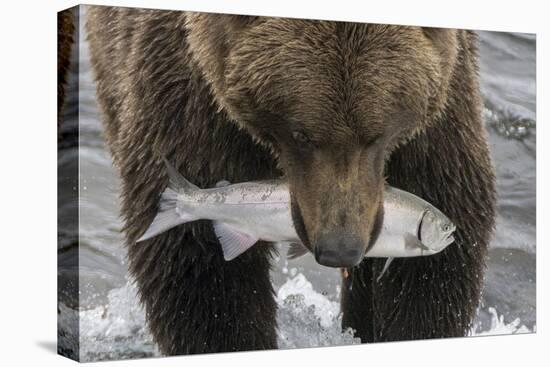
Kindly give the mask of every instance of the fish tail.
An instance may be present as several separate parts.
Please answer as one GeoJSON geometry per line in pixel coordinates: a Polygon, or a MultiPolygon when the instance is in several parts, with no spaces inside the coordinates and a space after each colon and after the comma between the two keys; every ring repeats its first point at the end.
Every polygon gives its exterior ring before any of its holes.
{"type": "Polygon", "coordinates": [[[156,236],[186,221],[185,219],[181,218],[177,211],[177,192],[168,187],[161,196],[159,207],[159,211],[146,231],[136,242],[140,242],[156,236]]]}
{"type": "Polygon", "coordinates": [[[179,213],[177,206],[179,196],[186,196],[192,194],[195,190],[200,190],[197,186],[186,180],[166,158],[164,158],[168,173],[169,179],[168,187],[162,194],[160,199],[158,212],[153,221],[146,231],[137,241],[138,242],[146,240],[156,236],[178,225],[198,219],[192,216],[191,213],[179,213]]]}

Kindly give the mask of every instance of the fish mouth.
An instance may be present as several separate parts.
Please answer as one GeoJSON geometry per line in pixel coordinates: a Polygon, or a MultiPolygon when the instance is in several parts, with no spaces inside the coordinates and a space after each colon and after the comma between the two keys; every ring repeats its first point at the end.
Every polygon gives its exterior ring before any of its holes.
{"type": "Polygon", "coordinates": [[[441,252],[444,250],[455,241],[455,239],[452,233],[451,233],[446,236],[438,243],[437,243],[432,247],[426,246],[429,251],[432,252],[429,254],[436,254],[441,252]]]}
{"type": "Polygon", "coordinates": [[[453,243],[455,240],[453,233],[450,233],[448,236],[447,235],[443,241],[443,243],[444,247],[445,247],[453,243]]]}

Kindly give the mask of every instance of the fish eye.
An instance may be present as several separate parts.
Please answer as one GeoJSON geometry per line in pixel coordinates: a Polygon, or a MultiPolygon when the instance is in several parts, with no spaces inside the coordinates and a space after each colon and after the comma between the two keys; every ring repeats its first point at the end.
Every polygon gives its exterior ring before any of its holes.
{"type": "Polygon", "coordinates": [[[442,228],[443,231],[446,232],[450,231],[451,227],[449,224],[444,224],[442,228]]]}

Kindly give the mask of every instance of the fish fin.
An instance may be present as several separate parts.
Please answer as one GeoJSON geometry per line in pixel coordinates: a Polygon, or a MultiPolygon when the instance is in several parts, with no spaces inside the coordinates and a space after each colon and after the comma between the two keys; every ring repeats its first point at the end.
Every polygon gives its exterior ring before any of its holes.
{"type": "Polygon", "coordinates": [[[181,215],[177,212],[176,208],[178,193],[171,188],[167,188],[161,196],[159,207],[159,211],[146,231],[136,242],[140,242],[151,238],[176,226],[196,219],[189,215],[181,215]]]}
{"type": "Polygon", "coordinates": [[[226,224],[219,222],[213,222],[214,231],[222,247],[223,254],[226,261],[232,260],[242,254],[256,243],[258,239],[236,230],[226,224]]]}
{"type": "Polygon", "coordinates": [[[417,237],[409,233],[405,235],[405,246],[412,249],[419,248],[423,250],[429,250],[431,249],[424,244],[417,237]]]}
{"type": "Polygon", "coordinates": [[[217,182],[215,186],[216,188],[220,187],[224,187],[230,185],[230,182],[226,180],[222,180],[218,182],[217,182]]]}
{"type": "Polygon", "coordinates": [[[309,251],[303,244],[299,243],[291,243],[290,242],[289,247],[287,254],[287,259],[288,259],[292,260],[300,257],[308,253],[309,251]]]}
{"type": "Polygon", "coordinates": [[[168,187],[177,192],[182,191],[186,193],[193,191],[200,190],[200,188],[190,182],[181,175],[174,166],[170,163],[166,157],[162,157],[166,166],[169,178],[168,187]]]}
{"type": "Polygon", "coordinates": [[[382,277],[388,269],[390,265],[394,259],[393,257],[388,257],[381,272],[377,278],[376,281],[378,282],[380,281],[382,277]]]}

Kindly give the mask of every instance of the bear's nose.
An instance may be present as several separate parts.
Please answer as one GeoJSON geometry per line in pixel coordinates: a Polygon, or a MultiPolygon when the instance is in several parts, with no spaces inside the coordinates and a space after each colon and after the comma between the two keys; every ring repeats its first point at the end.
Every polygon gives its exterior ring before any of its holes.
{"type": "Polygon", "coordinates": [[[316,261],[322,265],[332,267],[352,267],[358,265],[361,261],[364,255],[364,242],[357,236],[342,232],[336,231],[324,235],[316,242],[314,251],[316,261]]]}

